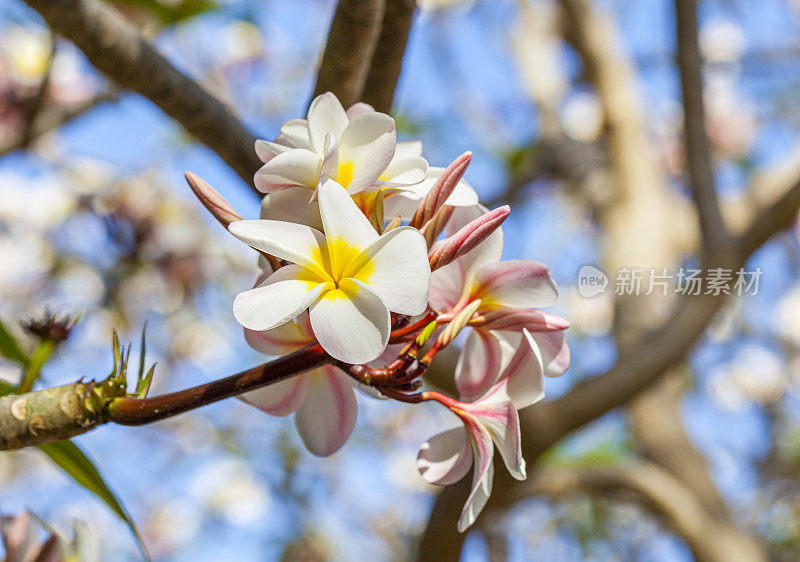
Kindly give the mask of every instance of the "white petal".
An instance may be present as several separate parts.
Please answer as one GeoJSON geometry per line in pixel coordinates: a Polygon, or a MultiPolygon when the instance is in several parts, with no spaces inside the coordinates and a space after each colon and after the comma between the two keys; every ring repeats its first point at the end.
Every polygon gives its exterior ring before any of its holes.
{"type": "Polygon", "coordinates": [[[510,400],[517,409],[525,408],[541,400],[544,396],[543,362],[540,350],[532,335],[524,328],[521,333],[515,333],[503,332],[503,337],[512,341],[520,342],[514,346],[515,351],[513,356],[504,370],[498,382],[481,400],[510,400]]]}
{"type": "Polygon", "coordinates": [[[422,156],[423,146],[421,141],[401,141],[396,143],[396,147],[394,160],[396,160],[411,157],[418,157],[422,156]]]}
{"type": "Polygon", "coordinates": [[[255,186],[262,192],[267,193],[287,187],[298,186],[315,188],[322,164],[322,160],[320,156],[306,149],[291,149],[277,155],[259,169],[254,176],[255,186]]]}
{"type": "Polygon", "coordinates": [[[319,189],[319,206],[331,262],[331,270],[340,275],[366,247],[379,238],[378,234],[350,196],[341,185],[332,180],[326,180],[319,189]]]}
{"type": "Polygon", "coordinates": [[[281,135],[285,144],[298,148],[304,148],[308,150],[312,149],[309,135],[308,122],[304,119],[294,119],[285,123],[281,128],[281,135]]]}
{"type": "Polygon", "coordinates": [[[339,147],[339,155],[340,163],[349,162],[353,164],[353,174],[350,183],[346,186],[349,193],[355,193],[375,184],[386,169],[394,156],[396,140],[395,124],[393,119],[387,115],[375,112],[363,114],[352,120],[342,135],[339,147]]]}
{"type": "Polygon", "coordinates": [[[300,406],[306,396],[310,373],[305,373],[291,378],[241,395],[239,399],[271,415],[283,417],[295,412],[300,406]]]}
{"type": "Polygon", "coordinates": [[[363,284],[354,280],[345,279],[339,283],[339,288],[327,292],[310,307],[311,322],[315,335],[322,346],[332,357],[351,364],[359,364],[371,361],[380,355],[387,345],[390,331],[390,314],[383,302],[363,284]]]}
{"type": "Polygon", "coordinates": [[[418,453],[417,466],[421,475],[427,482],[437,485],[449,485],[460,481],[468,472],[473,462],[472,450],[464,427],[458,427],[438,434],[422,445],[418,453]]]}
{"type": "Polygon", "coordinates": [[[326,366],[309,373],[309,387],[304,401],[295,415],[295,422],[299,435],[308,450],[318,456],[329,456],[338,450],[348,439],[355,425],[357,414],[357,404],[355,394],[349,377],[339,369],[331,366],[326,366]]]}
{"type": "Polygon", "coordinates": [[[431,275],[425,240],[418,230],[410,227],[399,227],[388,232],[366,248],[345,273],[345,277],[353,277],[367,284],[381,299],[390,311],[413,316],[423,313],[426,309],[431,275]]]}
{"type": "Polygon", "coordinates": [[[384,189],[384,215],[387,219],[399,216],[403,219],[407,220],[411,218],[419,205],[421,198],[414,194],[403,190],[384,189]]]}
{"type": "Polygon", "coordinates": [[[406,186],[416,184],[424,180],[426,176],[428,167],[427,161],[423,158],[414,156],[412,157],[399,159],[395,157],[380,177],[383,181],[385,185],[394,186],[406,186]]]}
{"type": "Polygon", "coordinates": [[[339,100],[332,93],[327,92],[314,99],[309,108],[307,121],[310,141],[313,151],[320,155],[324,153],[324,142],[326,134],[330,133],[338,139],[341,139],[343,132],[350,122],[339,100]]]}
{"type": "Polygon", "coordinates": [[[306,268],[318,275],[323,279],[328,277],[320,262],[327,252],[325,237],[322,233],[315,229],[304,225],[280,221],[258,219],[260,220],[242,220],[231,223],[228,228],[235,237],[256,249],[286,260],[306,268]]]}
{"type": "Polygon", "coordinates": [[[264,199],[262,206],[261,218],[295,223],[309,226],[320,231],[323,229],[320,215],[318,202],[308,202],[312,193],[307,187],[292,187],[268,194],[264,199]]]}
{"type": "Polygon", "coordinates": [[[296,265],[288,265],[280,269],[269,277],[263,285],[239,294],[234,301],[233,308],[235,318],[243,327],[257,331],[270,330],[294,318],[310,306],[331,283],[325,283],[309,279],[308,271],[296,265]]]}
{"type": "Polygon", "coordinates": [[[497,263],[491,263],[483,264],[477,269],[474,281],[476,285],[481,287],[479,297],[483,299],[486,305],[492,304],[508,307],[530,308],[553,305],[558,299],[558,291],[547,267],[540,263],[530,260],[510,260],[497,263]]]}
{"type": "Polygon", "coordinates": [[[357,102],[351,106],[346,110],[346,114],[348,118],[352,120],[359,115],[366,113],[375,112],[375,109],[370,105],[363,102],[357,102]]]}

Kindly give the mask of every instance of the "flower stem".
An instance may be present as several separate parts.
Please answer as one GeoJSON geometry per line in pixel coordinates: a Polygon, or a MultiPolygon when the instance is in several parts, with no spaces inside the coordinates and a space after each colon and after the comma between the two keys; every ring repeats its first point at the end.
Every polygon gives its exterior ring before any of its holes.
{"type": "Polygon", "coordinates": [[[300,373],[333,361],[317,343],[286,355],[267,363],[225,378],[176,392],[147,398],[136,398],[132,396],[126,396],[113,399],[107,406],[108,420],[123,425],[143,425],[195,409],[266,385],[275,383],[300,373]]]}

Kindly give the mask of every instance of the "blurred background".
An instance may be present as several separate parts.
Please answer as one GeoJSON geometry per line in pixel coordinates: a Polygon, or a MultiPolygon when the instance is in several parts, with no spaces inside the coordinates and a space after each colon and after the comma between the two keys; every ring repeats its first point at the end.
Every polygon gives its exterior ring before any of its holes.
{"type": "MultiPolygon", "coordinates": [[[[421,139],[428,162],[442,167],[467,149],[476,153],[466,176],[488,207],[509,201],[514,211],[505,225],[505,256],[546,262],[562,292],[554,311],[571,321],[572,366],[563,377],[545,382],[548,400],[612,366],[627,335],[620,318],[647,324],[665,319],[675,294],[615,320],[614,272],[620,267],[669,268],[697,264],[698,230],[686,182],[680,81],[675,61],[675,5],[665,1],[422,0],[415,16],[392,109],[402,140],[421,139]],[[604,269],[612,280],[606,292],[588,299],[577,292],[578,271],[586,264],[604,269]],[[629,187],[644,195],[625,198],[619,178],[627,173],[629,187]]],[[[71,335],[42,369],[42,386],[102,377],[111,371],[110,330],[135,343],[144,321],[148,321],[148,361],[159,361],[152,393],[183,388],[254,366],[262,359],[247,346],[231,312],[231,301],[256,275],[255,257],[206,214],[184,183],[184,169],[208,179],[244,216],[256,216],[260,201],[233,171],[150,102],[115,86],[91,66],[71,42],[55,37],[34,10],[15,0],[0,5],[0,318],[27,351],[36,341],[19,323],[51,312],[82,315],[71,335]]],[[[414,465],[418,446],[443,426],[438,408],[379,402],[360,396],[359,421],[346,447],[327,460],[306,453],[289,418],[272,418],[233,399],[138,429],[109,425],[76,439],[130,513],[155,560],[405,560],[414,558],[439,490],[424,483],[414,465]]],[[[665,472],[696,493],[715,522],[757,541],[773,560],[798,560],[800,549],[800,248],[795,227],[771,239],[747,262],[747,270],[762,269],[757,293],[726,301],[692,349],[652,390],[569,434],[539,460],[540,469],[579,475],[637,468],[665,472]],[[686,471],[669,463],[683,453],[691,457],[686,471]]],[[[781,175],[800,175],[800,3],[793,1],[702,0],[699,5],[699,44],[703,65],[706,123],[723,213],[733,226],[747,223],[748,210],[781,175]]],[[[112,4],[176,66],[226,103],[257,137],[273,139],[284,121],[305,115],[336,2],[325,0],[131,0],[112,4]]],[[[550,490],[546,481],[491,511],[465,539],[461,559],[681,561],[705,557],[670,514],[635,486],[599,486],[577,483],[550,490]]],[[[125,523],[36,449],[0,454],[0,513],[10,516],[28,510],[55,527],[80,530],[103,560],[135,560],[140,556],[125,523]]],[[[16,384],[21,369],[0,357],[0,378],[16,384]]]]}

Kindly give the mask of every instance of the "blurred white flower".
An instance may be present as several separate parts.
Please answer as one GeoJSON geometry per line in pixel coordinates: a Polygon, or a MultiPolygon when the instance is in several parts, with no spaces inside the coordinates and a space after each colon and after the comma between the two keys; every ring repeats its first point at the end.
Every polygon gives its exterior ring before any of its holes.
{"type": "Polygon", "coordinates": [[[600,100],[593,92],[579,92],[569,96],[562,105],[560,117],[564,131],[567,135],[578,141],[589,143],[594,141],[601,135],[604,121],[604,116],[600,100]]]}
{"type": "Polygon", "coordinates": [[[707,62],[722,63],[727,63],[739,61],[744,53],[746,42],[744,31],[740,25],[730,20],[716,19],[702,25],[699,35],[700,50],[703,57],[707,62]]]}
{"type": "Polygon", "coordinates": [[[191,484],[191,495],[198,498],[210,509],[226,518],[232,525],[245,526],[256,522],[266,514],[269,503],[269,494],[265,486],[256,479],[252,471],[244,461],[228,459],[213,462],[204,466],[194,477],[191,484]]]}

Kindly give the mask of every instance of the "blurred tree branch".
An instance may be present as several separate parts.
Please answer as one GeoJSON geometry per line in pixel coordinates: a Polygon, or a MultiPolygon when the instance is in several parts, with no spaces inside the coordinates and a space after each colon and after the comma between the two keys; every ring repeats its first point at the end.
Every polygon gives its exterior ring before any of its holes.
{"type": "Polygon", "coordinates": [[[407,42],[417,4],[416,0],[387,0],[379,39],[372,58],[361,98],[366,103],[370,104],[378,111],[387,113],[391,110],[395,93],[401,70],[407,42]]]}
{"type": "Polygon", "coordinates": [[[564,466],[547,467],[516,487],[513,499],[520,500],[531,495],[545,495],[556,499],[575,494],[585,493],[606,497],[611,493],[639,503],[664,520],[675,533],[684,538],[698,560],[712,560],[718,562],[759,559],[760,554],[750,543],[741,541],[739,536],[732,534],[727,526],[721,525],[707,513],[704,506],[683,482],[656,464],[648,462],[638,462],[628,465],[604,468],[583,468],[564,466]]]}
{"type": "Polygon", "coordinates": [[[81,49],[92,64],[121,86],[143,95],[182,125],[190,133],[215,152],[255,191],[252,181],[253,175],[261,164],[253,149],[255,139],[229,109],[195,82],[180,72],[110,6],[98,0],[26,0],[27,4],[40,13],[53,31],[72,41],[81,49]]]}
{"type": "Polygon", "coordinates": [[[692,194],[700,217],[700,226],[703,240],[704,254],[723,252],[729,242],[729,236],[721,215],[717,198],[714,179],[713,163],[708,135],[706,129],[706,120],[703,96],[702,61],[699,50],[697,10],[697,0],[675,0],[675,6],[677,26],[677,59],[681,81],[684,112],[684,129],[686,153],[692,194]]]}
{"type": "Polygon", "coordinates": [[[360,100],[370,66],[376,47],[384,18],[385,0],[339,0],[331,24],[321,64],[317,74],[314,96],[330,91],[335,94],[345,108],[360,100]]]}

